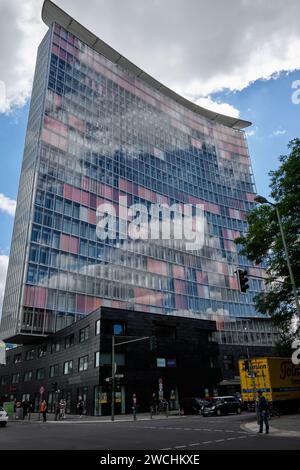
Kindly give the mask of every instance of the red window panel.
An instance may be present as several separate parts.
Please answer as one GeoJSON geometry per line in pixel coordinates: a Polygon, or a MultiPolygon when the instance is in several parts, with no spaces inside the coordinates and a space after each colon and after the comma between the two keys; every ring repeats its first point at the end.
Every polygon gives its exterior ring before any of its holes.
{"type": "Polygon", "coordinates": [[[177,265],[173,265],[173,276],[174,278],[185,279],[185,268],[183,266],[177,265]]]}
{"type": "Polygon", "coordinates": [[[175,278],[174,282],[175,292],[181,294],[186,294],[186,285],[185,281],[177,280],[175,278]]]}

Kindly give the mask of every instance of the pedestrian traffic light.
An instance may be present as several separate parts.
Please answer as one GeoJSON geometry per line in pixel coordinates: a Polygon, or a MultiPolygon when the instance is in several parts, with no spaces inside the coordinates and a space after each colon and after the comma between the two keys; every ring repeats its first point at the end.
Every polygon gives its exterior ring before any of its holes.
{"type": "Polygon", "coordinates": [[[155,336],[151,336],[150,339],[150,350],[153,351],[157,349],[157,340],[155,336]]]}
{"type": "Polygon", "coordinates": [[[239,284],[239,288],[242,293],[246,293],[249,288],[248,280],[249,281],[248,276],[247,278],[248,273],[246,270],[238,269],[237,271],[237,275],[239,284]]]}
{"type": "Polygon", "coordinates": [[[58,388],[58,383],[57,382],[53,382],[52,385],[52,390],[55,392],[57,392],[58,388]]]}

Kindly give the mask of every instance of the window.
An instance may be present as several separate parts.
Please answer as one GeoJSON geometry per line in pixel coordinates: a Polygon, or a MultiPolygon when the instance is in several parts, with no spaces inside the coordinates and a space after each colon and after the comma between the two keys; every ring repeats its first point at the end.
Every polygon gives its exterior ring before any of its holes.
{"type": "Polygon", "coordinates": [[[18,372],[17,374],[13,374],[12,377],[12,384],[16,384],[19,383],[20,379],[20,375],[18,372]]]}
{"type": "Polygon", "coordinates": [[[9,380],[9,376],[2,376],[0,380],[0,385],[7,385],[9,380]]]}
{"type": "Polygon", "coordinates": [[[113,326],[113,335],[124,335],[125,327],[124,329],[124,324],[120,323],[114,323],[113,326]]]}
{"type": "Polygon", "coordinates": [[[41,369],[37,369],[36,376],[36,380],[43,380],[45,377],[45,368],[39,368],[41,369]]]}
{"type": "Polygon", "coordinates": [[[88,356],[84,356],[84,357],[79,358],[79,362],[78,367],[79,372],[86,371],[88,368],[88,356]]]}
{"type": "MultiPolygon", "coordinates": [[[[95,353],[95,367],[103,366],[107,365],[111,365],[111,354],[109,353],[102,353],[101,356],[101,360],[100,357],[99,351],[95,353]]],[[[117,353],[119,354],[115,354],[115,361],[117,365],[121,366],[125,365],[125,354],[121,353],[117,353]]]]}
{"type": "Polygon", "coordinates": [[[68,336],[65,339],[65,348],[67,349],[73,346],[74,344],[74,334],[72,334],[68,336]]]}
{"type": "Polygon", "coordinates": [[[28,382],[32,380],[33,376],[33,372],[31,371],[26,371],[24,374],[24,382],[28,382]]]}
{"type": "Polygon", "coordinates": [[[19,354],[15,354],[14,357],[14,364],[16,364],[21,363],[22,357],[21,353],[17,353],[19,354]]]}
{"type": "Polygon", "coordinates": [[[227,370],[234,370],[234,360],[232,355],[224,355],[223,358],[224,369],[227,370]]]}
{"type": "Polygon", "coordinates": [[[97,320],[95,324],[95,335],[99,335],[100,333],[100,320],[97,320]]]}
{"type": "Polygon", "coordinates": [[[64,364],[63,374],[66,375],[68,375],[72,373],[73,371],[73,362],[72,360],[70,361],[66,361],[64,364]]]}
{"type": "Polygon", "coordinates": [[[33,360],[35,355],[35,350],[34,349],[26,351],[25,358],[26,361],[31,360],[33,360]]]}
{"type": "Polygon", "coordinates": [[[89,338],[89,326],[88,326],[84,328],[79,331],[79,342],[81,343],[85,341],[89,338]]]}
{"type": "Polygon", "coordinates": [[[59,342],[55,342],[51,344],[51,353],[59,352],[61,348],[61,344],[59,342]]]}
{"type": "Polygon", "coordinates": [[[55,365],[50,366],[49,373],[49,377],[52,378],[57,377],[59,374],[59,364],[55,364],[55,365]]]}
{"type": "Polygon", "coordinates": [[[38,349],[38,355],[39,359],[40,357],[44,357],[46,355],[47,351],[47,345],[41,345],[38,349]]]}
{"type": "Polygon", "coordinates": [[[163,368],[167,367],[168,368],[176,367],[177,365],[177,363],[176,358],[164,358],[160,357],[162,358],[157,358],[156,362],[158,369],[159,367],[163,368]]]}

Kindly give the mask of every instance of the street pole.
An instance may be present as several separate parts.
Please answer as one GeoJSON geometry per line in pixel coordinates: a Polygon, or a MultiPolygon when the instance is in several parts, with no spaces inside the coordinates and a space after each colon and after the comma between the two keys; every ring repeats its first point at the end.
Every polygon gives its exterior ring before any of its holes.
{"type": "Polygon", "coordinates": [[[295,299],[296,307],[298,315],[298,319],[300,319],[300,305],[296,286],[292,268],[291,265],[285,236],[282,224],[281,218],[278,207],[274,204],[278,221],[283,244],[289,273],[290,278],[294,295],[295,299]]]}
{"type": "Polygon", "coordinates": [[[292,285],[292,288],[295,299],[296,308],[298,316],[299,321],[300,319],[300,304],[296,286],[292,268],[288,251],[285,235],[279,210],[277,204],[275,204],[269,201],[264,197],[259,195],[257,195],[254,199],[254,201],[260,204],[267,204],[272,206],[275,208],[276,214],[278,221],[279,226],[285,254],[287,264],[289,273],[290,280],[292,285]]]}
{"type": "Polygon", "coordinates": [[[116,336],[112,335],[112,382],[111,409],[111,421],[114,421],[115,415],[115,337],[116,336]]]}

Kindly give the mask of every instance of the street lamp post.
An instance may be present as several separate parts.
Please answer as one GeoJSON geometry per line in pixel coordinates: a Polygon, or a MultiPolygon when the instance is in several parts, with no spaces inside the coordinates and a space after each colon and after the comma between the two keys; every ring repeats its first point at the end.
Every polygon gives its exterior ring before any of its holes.
{"type": "Polygon", "coordinates": [[[287,246],[285,235],[282,224],[280,213],[277,205],[269,201],[264,197],[259,195],[254,198],[255,202],[262,204],[268,204],[274,207],[276,212],[282,240],[286,258],[286,260],[288,268],[290,280],[292,285],[293,293],[294,294],[296,307],[299,319],[300,319],[300,304],[296,286],[294,277],[287,246]]]}

